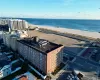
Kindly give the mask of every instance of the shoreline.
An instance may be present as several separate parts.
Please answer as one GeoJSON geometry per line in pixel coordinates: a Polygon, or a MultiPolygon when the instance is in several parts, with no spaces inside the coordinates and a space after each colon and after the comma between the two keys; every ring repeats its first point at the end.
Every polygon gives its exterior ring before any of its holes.
{"type": "Polygon", "coordinates": [[[51,26],[47,26],[39,25],[30,24],[29,25],[31,28],[35,28],[36,27],[45,29],[58,32],[63,33],[67,33],[75,35],[83,36],[89,38],[94,38],[95,39],[100,38],[100,33],[98,32],[93,32],[80,30],[74,29],[64,28],[51,26]]]}

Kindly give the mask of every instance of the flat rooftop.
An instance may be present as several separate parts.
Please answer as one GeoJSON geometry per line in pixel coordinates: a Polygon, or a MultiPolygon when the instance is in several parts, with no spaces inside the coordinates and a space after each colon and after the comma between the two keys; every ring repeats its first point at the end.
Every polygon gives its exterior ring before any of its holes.
{"type": "Polygon", "coordinates": [[[7,57],[5,53],[0,53],[0,70],[6,65],[7,65],[11,62],[9,58],[7,57]]]}
{"type": "Polygon", "coordinates": [[[43,39],[38,39],[38,41],[36,41],[36,37],[29,37],[31,38],[26,38],[18,40],[18,42],[19,42],[28,46],[34,49],[46,54],[51,51],[56,49],[62,46],[63,45],[53,43],[47,40],[43,39]]]}

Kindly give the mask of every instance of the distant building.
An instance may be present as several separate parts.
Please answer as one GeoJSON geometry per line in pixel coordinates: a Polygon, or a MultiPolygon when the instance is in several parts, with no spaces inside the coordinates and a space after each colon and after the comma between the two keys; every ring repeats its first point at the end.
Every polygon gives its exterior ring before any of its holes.
{"type": "Polygon", "coordinates": [[[3,53],[0,53],[0,78],[2,78],[8,76],[10,73],[11,75],[11,67],[10,62],[11,62],[9,58],[3,53]]]}
{"type": "Polygon", "coordinates": [[[8,19],[0,19],[0,25],[7,25],[8,23],[8,19]]]}
{"type": "Polygon", "coordinates": [[[34,65],[38,70],[43,72],[44,73],[48,74],[49,73],[54,72],[54,70],[55,70],[57,66],[59,66],[63,59],[63,54],[62,50],[64,46],[62,45],[56,44],[43,39],[39,39],[38,37],[34,37],[30,38],[26,38],[18,40],[18,44],[17,42],[18,47],[18,51],[20,54],[21,55],[30,62],[33,64],[31,65],[34,65]]]}
{"type": "Polygon", "coordinates": [[[8,20],[6,19],[0,19],[0,31],[9,31],[8,22],[8,20]]]}
{"type": "Polygon", "coordinates": [[[9,19],[8,21],[8,25],[11,30],[20,30],[27,29],[28,28],[28,24],[25,20],[15,19],[9,19]]]}
{"type": "Polygon", "coordinates": [[[11,30],[23,30],[28,29],[28,22],[24,20],[16,19],[0,19],[0,30],[4,30],[5,32],[5,30],[11,32],[11,30]]]}

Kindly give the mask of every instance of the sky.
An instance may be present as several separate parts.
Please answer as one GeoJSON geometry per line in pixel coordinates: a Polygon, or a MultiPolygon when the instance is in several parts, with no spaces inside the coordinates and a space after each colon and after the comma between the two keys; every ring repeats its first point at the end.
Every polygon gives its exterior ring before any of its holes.
{"type": "Polygon", "coordinates": [[[64,19],[62,18],[73,19],[100,19],[100,0],[0,0],[0,17],[25,17],[40,18],[60,18],[64,19]]]}

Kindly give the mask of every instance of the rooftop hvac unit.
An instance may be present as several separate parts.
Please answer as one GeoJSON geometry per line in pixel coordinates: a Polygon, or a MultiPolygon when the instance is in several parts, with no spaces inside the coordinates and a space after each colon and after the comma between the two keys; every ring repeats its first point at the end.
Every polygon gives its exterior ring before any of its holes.
{"type": "Polygon", "coordinates": [[[39,39],[39,38],[40,37],[36,36],[33,38],[34,42],[38,43],[39,39]]]}
{"type": "Polygon", "coordinates": [[[40,47],[44,47],[44,46],[48,45],[49,42],[45,40],[41,40],[38,42],[40,47]]]}

